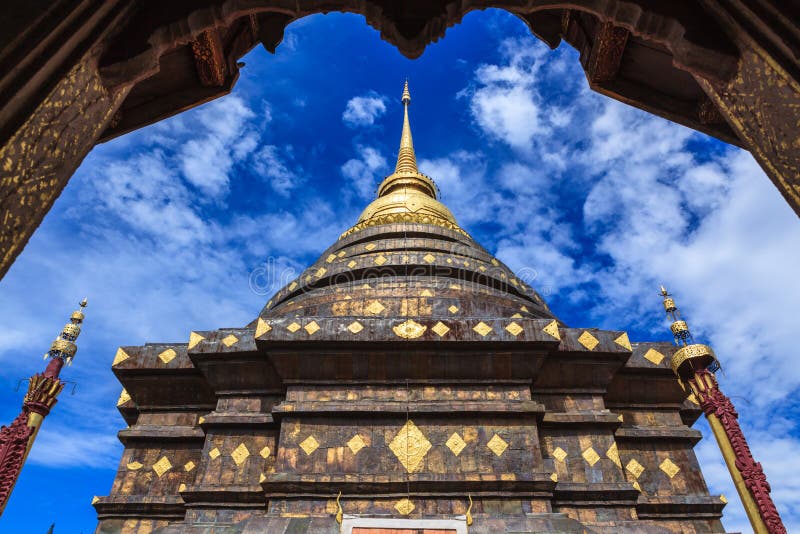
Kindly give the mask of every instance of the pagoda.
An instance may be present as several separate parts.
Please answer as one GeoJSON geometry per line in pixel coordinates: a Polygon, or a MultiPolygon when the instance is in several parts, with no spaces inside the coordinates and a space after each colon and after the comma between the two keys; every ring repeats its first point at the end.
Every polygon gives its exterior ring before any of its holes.
{"type": "Polygon", "coordinates": [[[723,495],[710,495],[693,449],[702,434],[691,427],[703,412],[695,397],[676,380],[669,362],[679,347],[667,342],[631,342],[624,331],[569,327],[557,318],[536,291],[472,239],[439,197],[435,182],[417,169],[408,112],[411,100],[407,84],[403,91],[404,119],[396,169],[379,186],[376,199],[317,261],[272,297],[254,321],[244,327],[191,332],[186,343],[157,343],[119,348],[112,369],[124,387],[117,405],[128,426],[118,433],[125,449],[109,496],[94,498],[99,533],[438,533],[722,533],[723,495]]]}

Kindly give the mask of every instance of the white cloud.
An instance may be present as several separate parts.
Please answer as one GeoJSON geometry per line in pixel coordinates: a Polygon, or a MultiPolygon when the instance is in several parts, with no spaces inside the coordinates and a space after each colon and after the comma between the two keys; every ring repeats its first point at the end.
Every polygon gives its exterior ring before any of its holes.
{"type": "Polygon", "coordinates": [[[358,157],[350,159],[342,165],[341,170],[342,174],[350,180],[362,200],[370,200],[374,198],[377,186],[379,182],[388,169],[387,161],[376,148],[365,146],[358,146],[358,157]]]}
{"type": "Polygon", "coordinates": [[[275,192],[285,197],[288,196],[289,192],[299,186],[302,180],[295,172],[289,169],[285,162],[285,158],[291,151],[285,147],[282,149],[274,145],[266,145],[255,155],[253,165],[254,170],[267,179],[275,192]]]}
{"type": "Polygon", "coordinates": [[[343,112],[342,119],[345,124],[351,127],[366,126],[372,125],[380,117],[386,112],[385,98],[374,93],[368,94],[370,95],[353,97],[347,102],[345,111],[343,112]]]}

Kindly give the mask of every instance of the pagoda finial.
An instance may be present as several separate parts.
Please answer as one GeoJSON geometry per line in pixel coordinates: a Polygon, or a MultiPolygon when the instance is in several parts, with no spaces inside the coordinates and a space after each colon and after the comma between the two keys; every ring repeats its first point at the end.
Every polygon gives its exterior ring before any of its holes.
{"type": "Polygon", "coordinates": [[[411,100],[411,98],[408,86],[408,82],[406,79],[401,99],[404,106],[404,120],[397,162],[395,170],[395,174],[402,173],[418,173],[418,172],[411,131],[408,110],[411,100]]]}
{"type": "Polygon", "coordinates": [[[732,402],[721,390],[714,374],[720,366],[712,349],[707,345],[695,343],[686,322],[682,320],[674,300],[662,284],[660,288],[665,311],[672,321],[671,330],[679,349],[672,355],[671,366],[682,388],[691,393],[687,399],[698,404],[704,413],[714,434],[750,521],[756,534],[785,534],[786,530],[770,496],[770,487],[760,464],[754,460],[745,437],[737,421],[738,416],[732,402]]]}
{"type": "Polygon", "coordinates": [[[49,414],[65,384],[58,376],[65,363],[70,364],[77,350],[75,342],[80,333],[84,315],[83,310],[87,304],[85,297],[80,303],[80,309],[72,312],[70,319],[44,356],[51,359],[43,373],[37,373],[30,377],[27,392],[24,398],[21,412],[11,425],[0,428],[0,515],[4,509],[40,427],[45,417],[49,414]]]}

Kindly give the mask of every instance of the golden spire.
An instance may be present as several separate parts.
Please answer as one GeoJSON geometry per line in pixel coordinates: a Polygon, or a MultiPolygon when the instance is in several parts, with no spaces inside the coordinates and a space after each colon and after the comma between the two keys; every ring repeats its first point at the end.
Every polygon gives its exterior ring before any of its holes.
{"type": "Polygon", "coordinates": [[[670,328],[676,344],[681,348],[672,355],[671,364],[674,372],[680,377],[691,376],[696,366],[701,364],[703,368],[707,368],[713,373],[719,369],[719,364],[712,349],[707,345],[695,343],[686,321],[682,319],[674,300],[663,285],[660,288],[665,311],[672,323],[670,328]]]}
{"type": "Polygon", "coordinates": [[[397,162],[395,170],[395,174],[407,172],[408,173],[418,173],[409,119],[408,110],[411,100],[411,98],[408,86],[408,81],[406,80],[404,86],[401,101],[404,107],[404,120],[397,162]]]}
{"type": "Polygon", "coordinates": [[[344,237],[367,227],[385,224],[394,224],[403,222],[438,225],[461,233],[466,234],[457,224],[452,214],[437,198],[437,187],[431,178],[419,172],[415,156],[408,112],[411,97],[406,80],[401,98],[404,108],[403,126],[395,171],[382,181],[378,189],[378,198],[368,205],[359,218],[357,223],[339,237],[344,237]]]}

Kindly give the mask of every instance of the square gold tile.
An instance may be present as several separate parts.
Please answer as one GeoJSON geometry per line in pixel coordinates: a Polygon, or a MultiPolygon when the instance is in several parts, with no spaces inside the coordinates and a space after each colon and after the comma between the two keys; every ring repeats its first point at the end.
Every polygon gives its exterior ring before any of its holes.
{"type": "Polygon", "coordinates": [[[569,455],[560,447],[555,447],[557,448],[553,450],[552,455],[557,461],[561,462],[565,461],[563,460],[569,455]]]}
{"type": "Polygon", "coordinates": [[[616,441],[606,452],[606,456],[611,459],[614,464],[621,468],[622,467],[620,458],[618,452],[616,441]]]}
{"type": "Polygon", "coordinates": [[[389,444],[389,448],[395,455],[406,470],[411,473],[418,469],[427,453],[431,449],[432,445],[419,428],[415,425],[413,421],[409,420],[400,430],[395,436],[389,444]]]}
{"type": "Polygon", "coordinates": [[[629,338],[626,332],[624,332],[614,340],[616,344],[630,351],[632,348],[629,338]]]}
{"type": "Polygon", "coordinates": [[[122,348],[118,348],[111,366],[114,366],[124,361],[129,358],[129,356],[122,348]]]}
{"type": "Polygon", "coordinates": [[[255,337],[259,337],[262,335],[267,333],[272,330],[272,326],[268,322],[263,319],[259,317],[255,333],[255,337]]]}
{"type": "Polygon", "coordinates": [[[368,251],[370,251],[376,248],[376,245],[373,243],[367,243],[369,244],[365,245],[365,249],[368,251]]]}
{"type": "Polygon", "coordinates": [[[454,314],[459,311],[459,309],[457,306],[453,305],[452,305],[450,307],[449,305],[448,311],[452,314],[454,314]]]}
{"type": "Polygon", "coordinates": [[[217,447],[214,447],[214,448],[210,450],[208,454],[211,459],[215,459],[219,457],[221,453],[217,447]]]}
{"type": "Polygon", "coordinates": [[[357,263],[355,260],[352,260],[347,263],[348,268],[352,269],[354,267],[358,264],[357,263]]]}
{"type": "Polygon", "coordinates": [[[431,254],[426,254],[422,259],[428,263],[432,263],[434,262],[436,258],[431,254]]]}
{"type": "Polygon", "coordinates": [[[268,458],[271,453],[270,447],[266,446],[259,451],[259,455],[264,459],[268,458]]]}
{"type": "Polygon", "coordinates": [[[235,335],[229,334],[221,340],[223,344],[229,347],[233,345],[239,341],[239,340],[235,335]]]}
{"type": "Polygon", "coordinates": [[[327,272],[327,269],[323,267],[321,267],[314,273],[315,275],[315,277],[320,278],[327,272]]]}
{"type": "Polygon", "coordinates": [[[408,515],[415,509],[415,505],[407,498],[403,498],[395,504],[395,509],[402,515],[408,515]]]}
{"type": "Polygon", "coordinates": [[[184,465],[183,467],[186,472],[191,472],[195,467],[196,466],[194,462],[192,461],[190,461],[185,464],[184,465]]]}
{"type": "Polygon", "coordinates": [[[386,263],[389,260],[385,257],[386,256],[380,255],[374,259],[374,263],[380,266],[386,263]]]}
{"type": "Polygon", "coordinates": [[[292,333],[294,333],[298,331],[301,327],[297,322],[293,322],[285,328],[292,333]]]}

